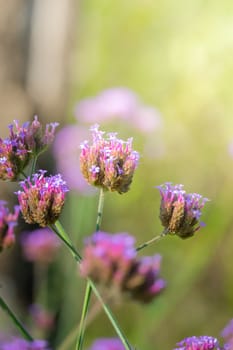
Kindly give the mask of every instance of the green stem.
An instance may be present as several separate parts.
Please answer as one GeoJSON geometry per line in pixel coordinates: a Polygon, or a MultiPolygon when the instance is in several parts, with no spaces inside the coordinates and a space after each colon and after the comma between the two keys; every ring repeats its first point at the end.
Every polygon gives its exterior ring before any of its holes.
{"type": "Polygon", "coordinates": [[[139,251],[153,243],[158,241],[162,239],[166,234],[165,232],[162,232],[160,235],[156,236],[144,243],[137,247],[136,250],[139,251]]]}
{"type": "MultiPolygon", "coordinates": [[[[93,291],[100,302],[105,312],[113,326],[116,332],[124,345],[126,350],[132,350],[132,349],[128,341],[115,319],[114,316],[108,306],[106,305],[94,284],[90,279],[87,279],[93,291]]],[[[70,239],[61,225],[58,221],[53,225],[51,225],[51,227],[54,231],[62,240],[65,244],[75,259],[77,261],[80,263],[82,259],[81,257],[71,242],[70,239]]]]}
{"type": "Polygon", "coordinates": [[[33,157],[31,169],[30,176],[30,179],[34,173],[36,168],[36,165],[38,157],[37,155],[33,157]]]}
{"type": "Polygon", "coordinates": [[[0,299],[0,306],[8,315],[11,319],[15,325],[19,330],[24,338],[29,341],[33,341],[34,340],[33,338],[24,327],[22,324],[11,309],[10,308],[5,302],[1,296],[0,299]]]}
{"type": "MultiPolygon", "coordinates": [[[[80,327],[77,341],[76,346],[76,350],[81,350],[82,348],[83,340],[85,331],[86,319],[90,302],[91,298],[91,296],[92,288],[88,280],[86,287],[84,301],[82,310],[82,314],[80,323],[80,327]]],[[[102,219],[103,214],[104,200],[104,192],[102,188],[101,187],[99,195],[99,199],[97,213],[96,227],[96,231],[99,231],[102,219]]]]}

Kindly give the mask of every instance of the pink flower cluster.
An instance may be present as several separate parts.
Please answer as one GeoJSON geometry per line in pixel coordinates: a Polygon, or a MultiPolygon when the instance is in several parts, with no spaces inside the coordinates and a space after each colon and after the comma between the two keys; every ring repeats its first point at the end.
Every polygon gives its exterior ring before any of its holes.
{"type": "Polygon", "coordinates": [[[42,126],[37,117],[34,117],[33,123],[27,122],[20,126],[18,121],[14,121],[14,125],[9,126],[10,134],[8,138],[4,139],[0,139],[0,179],[2,180],[15,181],[24,169],[28,164],[32,157],[36,156],[43,152],[49,144],[53,141],[54,137],[55,130],[58,124],[58,123],[47,124],[44,132],[42,126]],[[15,125],[15,130],[14,132],[14,127],[15,125]]]}
{"type": "Polygon", "coordinates": [[[133,237],[125,233],[110,234],[103,232],[96,232],[93,236],[86,240],[86,244],[83,253],[83,259],[80,266],[82,276],[89,277],[95,282],[104,287],[107,287],[109,292],[120,295],[123,293],[134,299],[145,303],[150,301],[164,289],[165,285],[164,280],[159,277],[160,271],[160,255],[144,257],[137,257],[137,252],[134,246],[135,241],[133,237]]]}
{"type": "Polygon", "coordinates": [[[98,125],[91,128],[92,134],[92,145],[89,145],[88,141],[83,142],[81,146],[80,163],[81,171],[84,177],[90,185],[101,187],[106,190],[112,191],[116,191],[119,193],[124,193],[128,191],[133,177],[134,172],[138,164],[139,156],[138,152],[134,151],[132,147],[132,138],[125,141],[117,138],[116,133],[109,133],[106,138],[103,137],[104,132],[100,131],[98,125]]]}
{"type": "Polygon", "coordinates": [[[221,350],[218,340],[216,338],[209,336],[202,336],[196,337],[198,336],[193,336],[184,339],[177,344],[178,346],[179,347],[173,350],[221,350]]]}
{"type": "Polygon", "coordinates": [[[14,209],[14,214],[10,213],[8,208],[6,202],[2,201],[0,201],[0,251],[7,248],[11,247],[15,242],[15,240],[14,229],[17,224],[18,216],[19,216],[20,208],[19,206],[15,206],[14,209]]]}
{"type": "Polygon", "coordinates": [[[100,338],[93,342],[93,343],[89,350],[123,350],[125,349],[121,341],[117,338],[100,338]]]}
{"type": "Polygon", "coordinates": [[[19,202],[21,211],[25,221],[30,224],[37,224],[43,227],[47,226],[54,223],[58,218],[60,214],[64,204],[65,200],[65,195],[68,190],[66,183],[62,178],[60,174],[53,176],[45,176],[46,171],[41,170],[37,173],[32,175],[32,179],[28,178],[20,183],[22,190],[17,192],[19,202]]]}
{"type": "Polygon", "coordinates": [[[162,185],[157,187],[159,189],[161,197],[160,214],[160,218],[161,222],[165,229],[165,233],[175,234],[182,238],[187,238],[193,236],[195,232],[199,229],[201,224],[198,225],[201,214],[201,210],[204,206],[204,205],[208,200],[207,198],[203,198],[201,195],[196,193],[188,194],[183,190],[183,185],[171,185],[171,183],[166,183],[162,185]]]}
{"type": "Polygon", "coordinates": [[[8,341],[4,342],[0,344],[0,349],[3,350],[50,350],[46,341],[42,340],[27,341],[27,340],[21,338],[17,338],[15,337],[8,341]]]}

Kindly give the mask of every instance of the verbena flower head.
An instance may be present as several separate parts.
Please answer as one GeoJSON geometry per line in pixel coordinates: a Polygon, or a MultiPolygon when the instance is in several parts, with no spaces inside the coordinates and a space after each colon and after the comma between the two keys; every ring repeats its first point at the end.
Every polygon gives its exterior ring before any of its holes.
{"type": "Polygon", "coordinates": [[[221,348],[217,339],[213,337],[209,336],[202,336],[196,337],[198,336],[194,336],[183,339],[181,342],[177,343],[178,347],[173,350],[221,350],[221,348]]]}
{"type": "Polygon", "coordinates": [[[89,350],[124,350],[124,347],[121,341],[117,338],[100,338],[96,340],[95,340],[89,350]]]}
{"type": "Polygon", "coordinates": [[[116,133],[109,133],[105,139],[104,136],[104,132],[100,131],[98,125],[91,127],[93,142],[91,146],[87,141],[81,144],[80,164],[82,173],[84,177],[90,185],[101,187],[106,190],[112,191],[116,191],[119,193],[124,193],[128,191],[133,177],[134,172],[138,164],[139,156],[138,152],[134,151],[132,148],[132,138],[125,141],[117,138],[116,133]]]}
{"type": "Polygon", "coordinates": [[[87,239],[83,254],[83,259],[80,266],[82,276],[90,278],[101,286],[107,288],[108,292],[114,295],[119,295],[123,294],[127,295],[133,299],[143,302],[149,302],[163,290],[165,286],[165,282],[159,277],[160,271],[160,256],[156,255],[152,257],[137,257],[137,252],[134,245],[135,241],[133,237],[126,233],[109,234],[105,232],[96,232],[93,236],[87,239]]]}
{"type": "Polygon", "coordinates": [[[0,344],[0,349],[3,350],[50,350],[50,349],[47,342],[43,340],[35,340],[31,342],[21,338],[17,338],[15,337],[8,341],[0,344]]]}
{"type": "Polygon", "coordinates": [[[0,251],[6,248],[8,248],[12,246],[15,242],[15,237],[14,232],[15,226],[17,225],[18,215],[19,217],[20,207],[15,205],[14,210],[14,214],[10,213],[6,202],[2,201],[0,201],[0,251]]]}
{"type": "Polygon", "coordinates": [[[0,139],[0,180],[16,181],[21,173],[28,164],[31,158],[35,156],[44,151],[49,144],[53,141],[55,129],[59,123],[53,123],[47,124],[44,132],[42,126],[37,117],[34,117],[33,122],[27,122],[20,126],[18,121],[14,120],[14,124],[9,125],[10,135],[5,139],[0,139]]]}
{"type": "Polygon", "coordinates": [[[57,237],[50,229],[46,228],[41,228],[34,231],[30,233],[26,233],[22,235],[21,243],[23,251],[24,258],[29,261],[42,263],[44,264],[48,264],[54,261],[58,250],[60,246],[60,242],[57,237]]]}
{"type": "Polygon", "coordinates": [[[183,185],[173,185],[170,183],[166,183],[162,185],[157,187],[159,189],[161,197],[160,214],[160,218],[161,222],[165,229],[165,233],[175,234],[182,238],[187,238],[193,236],[196,231],[201,227],[201,223],[199,221],[201,215],[201,211],[205,204],[208,199],[203,197],[199,194],[195,193],[187,194],[183,189],[183,185]]]}
{"type": "Polygon", "coordinates": [[[27,223],[32,224],[37,224],[43,227],[47,226],[54,223],[58,218],[64,205],[66,192],[68,191],[66,183],[62,178],[60,174],[53,176],[45,176],[46,171],[41,170],[37,173],[33,174],[32,179],[28,178],[20,183],[22,190],[17,192],[19,202],[21,211],[24,218],[27,223]]]}

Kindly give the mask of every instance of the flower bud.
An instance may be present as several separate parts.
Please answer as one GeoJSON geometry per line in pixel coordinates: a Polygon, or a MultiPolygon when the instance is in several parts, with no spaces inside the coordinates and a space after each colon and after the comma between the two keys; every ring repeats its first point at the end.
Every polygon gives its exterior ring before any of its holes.
{"type": "Polygon", "coordinates": [[[183,185],[174,185],[174,186],[169,183],[166,183],[157,187],[159,189],[161,197],[160,214],[160,218],[161,222],[165,229],[163,233],[175,234],[184,239],[193,236],[196,231],[200,228],[202,224],[199,221],[201,214],[201,210],[208,199],[204,198],[200,195],[195,193],[187,194],[183,189],[183,185]]]}
{"type": "Polygon", "coordinates": [[[7,248],[11,247],[15,242],[15,240],[14,229],[17,224],[18,217],[20,209],[19,206],[15,206],[14,210],[14,214],[11,214],[6,206],[6,202],[2,201],[0,201],[0,251],[7,248]]]}
{"type": "Polygon", "coordinates": [[[105,139],[103,136],[104,132],[100,131],[98,125],[91,128],[93,141],[92,145],[89,145],[87,141],[81,144],[80,165],[82,174],[89,184],[94,186],[101,187],[106,190],[112,191],[116,191],[121,194],[127,192],[132,181],[134,172],[138,164],[139,156],[138,152],[134,151],[132,148],[132,138],[125,141],[117,138],[115,133],[109,133],[105,139]]]}
{"type": "Polygon", "coordinates": [[[24,218],[27,223],[32,224],[37,224],[43,227],[53,224],[58,218],[60,214],[64,204],[65,199],[65,195],[68,190],[67,186],[65,181],[63,181],[60,174],[53,176],[45,176],[46,171],[41,170],[37,173],[32,175],[32,179],[28,178],[20,183],[22,190],[17,192],[19,202],[21,211],[24,218]]]}
{"type": "Polygon", "coordinates": [[[146,303],[150,301],[164,289],[166,283],[159,277],[160,271],[160,256],[156,255],[152,257],[137,257],[137,252],[134,246],[134,238],[126,233],[118,233],[113,235],[103,232],[96,232],[93,236],[86,240],[86,245],[84,249],[82,261],[80,267],[82,276],[91,278],[94,282],[105,288],[109,292],[113,295],[126,295],[135,300],[146,303]]]}

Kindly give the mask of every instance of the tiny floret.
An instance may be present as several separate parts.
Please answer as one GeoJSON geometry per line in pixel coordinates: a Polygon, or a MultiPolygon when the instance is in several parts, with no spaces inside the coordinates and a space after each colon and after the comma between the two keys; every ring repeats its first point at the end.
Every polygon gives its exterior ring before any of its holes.
{"type": "Polygon", "coordinates": [[[133,178],[134,172],[138,164],[139,156],[138,152],[134,151],[132,147],[132,138],[125,141],[118,139],[116,133],[110,133],[104,138],[104,132],[99,130],[99,125],[94,125],[91,129],[93,142],[91,146],[86,140],[81,144],[80,165],[82,174],[89,184],[94,186],[101,187],[106,190],[112,191],[116,191],[121,194],[128,191],[133,178]]]}
{"type": "Polygon", "coordinates": [[[3,201],[0,201],[0,251],[7,248],[11,247],[15,242],[15,236],[14,231],[17,224],[20,208],[19,206],[15,206],[13,214],[9,212],[9,210],[7,206],[7,203],[3,201]]]}
{"type": "Polygon", "coordinates": [[[199,194],[195,193],[187,194],[185,190],[183,190],[183,185],[173,185],[170,183],[166,183],[162,185],[157,187],[159,189],[161,197],[160,214],[160,218],[161,222],[165,229],[163,233],[175,234],[184,239],[193,236],[194,234],[203,224],[199,222],[201,211],[208,199],[203,197],[199,194]]]}
{"type": "Polygon", "coordinates": [[[27,223],[32,224],[37,224],[43,227],[53,224],[58,218],[64,205],[66,192],[68,191],[66,183],[62,178],[60,174],[53,176],[45,176],[46,171],[41,170],[37,173],[33,174],[32,179],[28,178],[20,183],[22,190],[17,192],[19,202],[21,211],[24,218],[27,223]]]}
{"type": "Polygon", "coordinates": [[[145,303],[149,302],[163,290],[165,286],[164,280],[160,278],[160,264],[161,258],[159,255],[144,257],[142,258],[137,256],[137,252],[134,245],[135,241],[133,237],[126,233],[111,234],[104,232],[96,232],[93,236],[87,239],[83,254],[83,259],[80,266],[82,276],[89,277],[112,295],[119,296],[125,295],[135,300],[145,303]]]}
{"type": "Polygon", "coordinates": [[[221,350],[221,348],[217,339],[213,337],[209,336],[202,336],[196,337],[198,336],[193,336],[183,339],[181,342],[177,343],[178,348],[177,346],[174,350],[221,350]]]}

